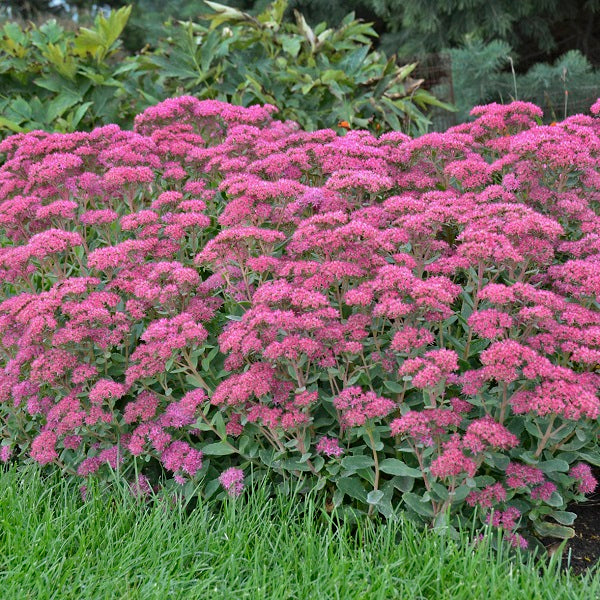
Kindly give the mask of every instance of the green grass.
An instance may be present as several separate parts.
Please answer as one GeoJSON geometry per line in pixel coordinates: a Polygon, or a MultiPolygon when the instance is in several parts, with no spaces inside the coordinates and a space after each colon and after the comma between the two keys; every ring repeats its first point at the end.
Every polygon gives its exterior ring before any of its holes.
{"type": "Polygon", "coordinates": [[[29,468],[19,471],[14,468],[0,472],[0,598],[5,599],[171,599],[319,599],[456,598],[475,599],[600,598],[600,575],[581,577],[560,571],[556,560],[545,566],[506,553],[494,554],[485,541],[474,547],[465,539],[460,543],[433,532],[423,534],[401,519],[389,525],[366,522],[355,527],[337,526],[310,501],[300,511],[298,502],[281,497],[269,499],[260,489],[247,500],[199,506],[188,512],[159,501],[146,508],[125,493],[107,498],[91,491],[83,504],[76,487],[52,477],[44,482],[37,469],[29,468]]]}

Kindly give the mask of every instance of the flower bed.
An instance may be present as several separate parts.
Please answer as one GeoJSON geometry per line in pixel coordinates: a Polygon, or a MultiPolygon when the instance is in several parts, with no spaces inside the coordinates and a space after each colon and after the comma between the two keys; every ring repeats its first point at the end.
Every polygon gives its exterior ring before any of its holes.
{"type": "Polygon", "coordinates": [[[241,107],[184,97],[161,103],[138,116],[134,133],[111,125],[85,134],[16,134],[0,144],[5,161],[0,171],[0,266],[4,299],[0,305],[0,428],[2,461],[32,458],[78,476],[111,477],[114,469],[129,480],[135,493],[147,493],[157,478],[190,493],[240,495],[245,479],[269,472],[282,487],[320,490],[341,512],[362,511],[390,516],[400,502],[417,519],[440,526],[457,523],[477,509],[481,519],[504,529],[513,545],[524,546],[536,536],[570,537],[574,515],[563,508],[596,486],[589,464],[600,464],[598,445],[600,334],[600,173],[600,118],[578,115],[552,126],[539,126],[540,109],[524,102],[475,108],[474,122],[414,139],[395,132],[376,138],[366,132],[300,131],[296,124],[271,120],[272,107],[241,107]]]}

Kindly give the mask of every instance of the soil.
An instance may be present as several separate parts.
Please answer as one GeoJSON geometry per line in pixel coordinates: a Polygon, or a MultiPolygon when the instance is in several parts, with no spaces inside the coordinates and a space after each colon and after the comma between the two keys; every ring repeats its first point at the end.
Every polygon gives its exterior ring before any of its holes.
{"type": "Polygon", "coordinates": [[[569,540],[563,552],[563,563],[565,567],[570,567],[573,572],[582,573],[600,562],[600,491],[590,496],[588,502],[570,507],[569,510],[578,514],[574,526],[576,535],[569,540]]]}
{"type": "MultiPolygon", "coordinates": [[[[567,510],[578,514],[574,524],[575,536],[569,540],[563,552],[562,560],[564,568],[569,568],[575,573],[582,573],[596,566],[600,569],[600,485],[595,492],[589,496],[585,503],[570,506],[567,510]]],[[[600,482],[600,468],[594,468],[594,475],[600,482]]]]}

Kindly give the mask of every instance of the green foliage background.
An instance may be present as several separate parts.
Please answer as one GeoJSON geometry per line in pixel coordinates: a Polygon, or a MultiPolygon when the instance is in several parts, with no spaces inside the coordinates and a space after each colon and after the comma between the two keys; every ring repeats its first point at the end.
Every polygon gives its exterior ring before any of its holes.
{"type": "Polygon", "coordinates": [[[92,26],[69,30],[52,19],[40,25],[5,22],[0,39],[0,130],[5,134],[36,129],[71,131],[111,123],[129,127],[134,116],[150,105],[169,97],[186,94],[245,105],[270,103],[279,108],[278,118],[295,120],[305,129],[336,127],[341,121],[347,127],[371,128],[377,131],[402,130],[415,134],[424,133],[430,125],[425,113],[431,107],[449,108],[420,86],[421,82],[410,77],[416,63],[400,65],[372,47],[377,34],[370,25],[347,15],[336,28],[328,28],[325,22],[311,28],[300,13],[294,12],[294,22],[284,19],[288,6],[286,0],[277,0],[257,17],[224,5],[206,2],[198,21],[168,22],[162,28],[156,42],[133,54],[124,53],[122,35],[132,12],[130,6],[97,15],[92,26]]]}
{"type": "MultiPolygon", "coordinates": [[[[198,47],[204,35],[198,25],[207,9],[201,1],[165,0],[66,0],[58,6],[51,0],[5,0],[0,9],[0,18],[44,20],[49,14],[62,19],[66,30],[76,29],[76,24],[91,25],[96,11],[131,4],[132,12],[118,42],[96,66],[84,65],[88,72],[78,71],[77,94],[69,84],[70,98],[45,98],[24,71],[49,68],[34,50],[29,66],[6,67],[7,60],[0,46],[0,112],[12,123],[56,123],[62,129],[114,121],[126,125],[134,112],[173,93],[188,93],[243,103],[271,101],[284,107],[285,116],[298,119],[305,127],[331,126],[343,119],[356,126],[373,125],[378,118],[380,128],[395,127],[421,134],[429,125],[424,115],[435,103],[423,90],[457,106],[454,118],[442,111],[436,127],[466,120],[472,105],[517,99],[535,102],[543,108],[549,121],[587,110],[600,91],[600,0],[420,0],[289,0],[272,35],[260,34],[250,20],[238,20],[237,25],[245,27],[243,36],[214,47],[217,57],[198,47]],[[426,80],[416,88],[411,80],[405,86],[410,100],[395,104],[402,114],[377,99],[378,107],[369,110],[360,91],[373,64],[327,82],[327,92],[316,83],[301,108],[298,92],[319,79],[317,69],[340,71],[347,66],[339,56],[311,63],[303,52],[293,55],[296,42],[289,38],[282,47],[283,35],[303,35],[293,30],[296,10],[304,14],[306,25],[315,31],[324,21],[334,28],[346,28],[344,19],[350,11],[373,26],[363,32],[364,40],[347,38],[337,52],[350,52],[348,44],[371,44],[403,64],[421,63],[411,77],[426,80]],[[6,99],[13,93],[32,99],[29,110],[20,102],[7,109],[6,99]],[[272,88],[264,81],[266,67],[279,73],[272,88]],[[195,62],[200,56],[209,69],[205,76],[197,75],[195,62]],[[20,89],[1,77],[9,72],[23,83],[20,89]],[[191,33],[176,23],[190,20],[197,24],[191,33]],[[112,66],[117,61],[128,62],[124,72],[112,66]],[[155,69],[172,67],[174,72],[158,75],[155,69]],[[78,95],[82,97],[77,106],[68,103],[78,95]],[[137,57],[135,68],[124,55],[137,57]],[[300,77],[300,86],[291,85],[291,78],[300,77]],[[443,54],[436,66],[432,53],[443,54]],[[249,78],[245,85],[238,76],[240,72],[249,78]],[[225,73],[235,81],[235,86],[224,79],[225,73]],[[336,106],[329,121],[322,120],[336,106]],[[180,85],[175,82],[180,73],[184,79],[180,85]],[[347,100],[361,95],[359,103],[347,100]],[[240,47],[251,42],[253,47],[240,47]],[[81,93],[81,86],[90,88],[81,93]]],[[[253,17],[265,13],[270,0],[222,0],[225,5],[253,17]]],[[[57,29],[47,26],[37,34],[36,44],[57,44],[57,29]]],[[[368,56],[384,64],[383,57],[368,56]]]]}

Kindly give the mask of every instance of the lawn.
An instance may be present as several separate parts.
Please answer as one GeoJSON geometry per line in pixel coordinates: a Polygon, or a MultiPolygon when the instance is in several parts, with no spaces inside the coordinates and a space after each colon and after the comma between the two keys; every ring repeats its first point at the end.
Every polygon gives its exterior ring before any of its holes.
{"type": "Polygon", "coordinates": [[[337,525],[334,519],[312,501],[303,503],[260,489],[224,504],[211,502],[190,508],[158,496],[150,505],[138,501],[125,489],[107,496],[91,488],[84,503],[76,485],[31,467],[4,469],[0,478],[0,597],[8,599],[74,599],[257,598],[292,599],[477,598],[549,598],[600,598],[600,573],[577,576],[560,569],[557,555],[548,563],[537,562],[530,556],[492,550],[487,540],[474,545],[467,531],[458,542],[435,532],[421,532],[401,518],[385,523],[363,519],[357,526],[337,525]]]}

